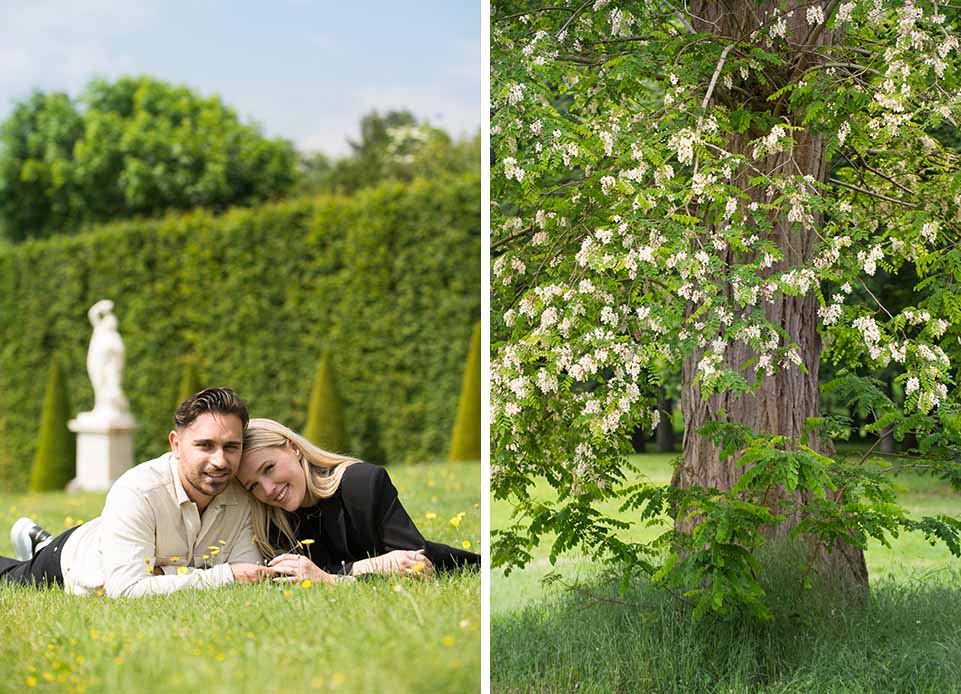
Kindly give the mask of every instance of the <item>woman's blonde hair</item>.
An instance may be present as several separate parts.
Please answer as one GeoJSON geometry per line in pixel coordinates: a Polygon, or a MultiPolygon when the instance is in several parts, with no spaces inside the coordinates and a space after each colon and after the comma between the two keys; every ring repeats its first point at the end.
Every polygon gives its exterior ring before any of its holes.
{"type": "MultiPolygon", "coordinates": [[[[312,505],[321,499],[330,497],[337,491],[346,467],[359,461],[354,458],[325,451],[282,424],[266,418],[255,418],[250,420],[244,435],[243,455],[264,448],[281,448],[290,443],[299,453],[300,463],[305,475],[306,483],[305,505],[312,505]]],[[[289,541],[291,547],[296,547],[299,543],[290,522],[289,514],[281,508],[265,504],[252,498],[252,520],[255,542],[266,557],[271,558],[286,551],[272,546],[268,533],[269,526],[272,522],[289,541]]]]}

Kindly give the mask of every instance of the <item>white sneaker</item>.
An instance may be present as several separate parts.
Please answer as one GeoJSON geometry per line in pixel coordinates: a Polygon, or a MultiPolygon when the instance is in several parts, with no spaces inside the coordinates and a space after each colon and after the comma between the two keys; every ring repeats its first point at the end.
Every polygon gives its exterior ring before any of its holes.
{"type": "Polygon", "coordinates": [[[26,561],[32,559],[36,552],[42,549],[53,539],[51,535],[29,518],[21,517],[12,526],[10,535],[17,560],[26,561]]]}

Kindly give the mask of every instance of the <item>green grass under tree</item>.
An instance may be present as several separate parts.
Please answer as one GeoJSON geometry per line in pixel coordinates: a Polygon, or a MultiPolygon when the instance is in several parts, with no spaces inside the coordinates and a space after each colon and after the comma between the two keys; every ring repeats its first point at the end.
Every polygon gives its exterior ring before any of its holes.
{"type": "MultiPolygon", "coordinates": [[[[574,554],[561,555],[553,566],[549,561],[550,537],[537,548],[530,565],[505,577],[502,570],[491,570],[491,672],[492,692],[583,692],[961,692],[961,562],[942,545],[930,546],[920,535],[903,534],[887,548],[872,540],[866,555],[871,584],[869,598],[859,601],[800,587],[790,551],[766,558],[768,574],[764,581],[769,594],[782,596],[773,607],[776,619],[770,624],[712,620],[693,625],[689,608],[666,592],[639,581],[622,596],[617,579],[587,557],[574,554]],[[559,581],[542,582],[550,573],[559,581]]],[[[896,479],[900,503],[913,516],[959,513],[961,496],[943,481],[905,473],[896,479]]],[[[669,483],[674,455],[652,454],[634,457],[634,461],[653,482],[669,483]]],[[[491,529],[509,525],[511,507],[506,501],[492,501],[491,529]]],[[[658,527],[631,528],[630,537],[649,540],[670,527],[668,518],[658,527]]],[[[532,493],[548,497],[550,490],[545,482],[532,493]]]]}

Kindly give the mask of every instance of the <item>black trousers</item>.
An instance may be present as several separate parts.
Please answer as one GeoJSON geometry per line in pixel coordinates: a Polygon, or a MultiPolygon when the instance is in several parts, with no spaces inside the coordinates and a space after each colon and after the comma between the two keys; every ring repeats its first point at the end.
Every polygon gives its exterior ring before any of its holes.
{"type": "Polygon", "coordinates": [[[68,538],[79,526],[69,529],[55,538],[29,560],[25,561],[0,556],[0,580],[8,582],[39,587],[63,586],[63,578],[60,560],[62,548],[68,538]]]}

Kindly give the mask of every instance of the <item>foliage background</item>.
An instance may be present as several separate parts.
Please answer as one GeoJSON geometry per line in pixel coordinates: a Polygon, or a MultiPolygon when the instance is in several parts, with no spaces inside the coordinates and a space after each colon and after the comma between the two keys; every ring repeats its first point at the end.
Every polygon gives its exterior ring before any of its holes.
{"type": "Polygon", "coordinates": [[[306,197],[216,216],[203,210],[156,220],[118,222],[72,237],[26,242],[0,252],[0,490],[24,487],[34,454],[45,375],[52,355],[61,355],[74,412],[91,409],[93,398],[84,363],[91,332],[85,309],[101,298],[112,298],[126,348],[125,389],[139,424],[134,455],[139,462],[162,453],[186,359],[198,362],[202,385],[230,385],[246,398],[254,416],[269,416],[301,429],[304,424],[310,385],[319,353],[327,349],[340,382],[353,454],[375,463],[436,459],[446,453],[472,328],[480,312],[479,177],[472,175],[385,184],[350,196],[306,197]]]}

